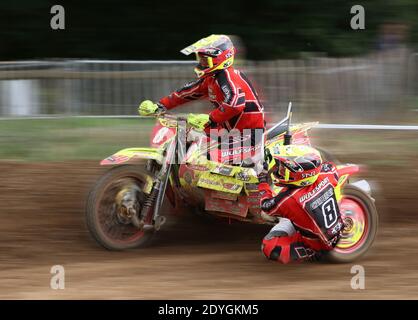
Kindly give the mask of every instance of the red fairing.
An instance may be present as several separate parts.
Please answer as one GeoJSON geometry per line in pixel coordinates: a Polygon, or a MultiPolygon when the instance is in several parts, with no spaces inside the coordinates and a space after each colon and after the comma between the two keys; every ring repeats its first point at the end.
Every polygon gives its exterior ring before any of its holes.
{"type": "Polygon", "coordinates": [[[357,165],[349,165],[342,167],[337,170],[340,177],[341,176],[348,174],[351,175],[359,172],[360,171],[360,167],[357,165]]]}
{"type": "Polygon", "coordinates": [[[302,234],[300,238],[307,246],[314,250],[329,250],[333,248],[328,245],[328,241],[333,238],[332,230],[340,221],[338,208],[333,191],[338,182],[339,177],[334,165],[330,163],[325,163],[321,172],[318,178],[314,184],[305,187],[295,188],[284,187],[279,194],[275,196],[267,183],[258,184],[261,198],[260,203],[261,208],[265,213],[290,219],[295,226],[302,234]],[[314,207],[313,203],[318,199],[316,207],[321,207],[324,193],[333,199],[335,211],[336,209],[335,221],[330,222],[330,228],[327,224],[323,225],[312,219],[316,212],[312,213],[308,209],[314,207]]]}
{"type": "Polygon", "coordinates": [[[154,127],[152,131],[150,139],[150,143],[151,147],[157,148],[167,141],[169,139],[176,134],[176,130],[174,128],[170,128],[163,126],[157,120],[157,124],[154,127]]]}
{"type": "Polygon", "coordinates": [[[180,89],[161,99],[159,102],[164,105],[167,109],[171,109],[188,102],[200,99],[207,99],[212,102],[215,108],[210,114],[211,121],[223,128],[230,130],[234,128],[238,130],[264,128],[264,112],[263,107],[258,98],[257,93],[249,81],[243,73],[231,67],[186,84],[180,89]]]}

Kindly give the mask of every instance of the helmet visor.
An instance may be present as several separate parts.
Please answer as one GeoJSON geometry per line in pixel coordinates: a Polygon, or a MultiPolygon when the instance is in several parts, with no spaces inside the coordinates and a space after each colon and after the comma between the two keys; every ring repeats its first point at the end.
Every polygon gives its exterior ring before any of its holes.
{"type": "Polygon", "coordinates": [[[198,66],[201,69],[212,68],[213,66],[213,62],[212,57],[207,56],[200,53],[197,53],[196,56],[197,56],[198,66]]]}

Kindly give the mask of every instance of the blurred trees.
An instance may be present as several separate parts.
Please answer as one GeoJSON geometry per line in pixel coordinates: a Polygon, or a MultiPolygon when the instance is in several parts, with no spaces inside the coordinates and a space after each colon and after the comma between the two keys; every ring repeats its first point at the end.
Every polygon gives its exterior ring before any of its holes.
{"type": "Polygon", "coordinates": [[[297,56],[302,52],[323,52],[335,56],[358,55],[380,47],[379,42],[382,38],[382,32],[388,32],[388,28],[382,28],[386,23],[401,25],[406,35],[405,41],[415,47],[418,43],[418,2],[414,0],[367,0],[363,1],[319,0],[314,1],[282,0],[261,0],[249,2],[236,0],[212,1],[154,1],[132,0],[118,1],[106,0],[72,1],[32,0],[2,0],[0,6],[0,60],[54,57],[64,57],[124,59],[185,59],[178,51],[198,39],[213,33],[234,34],[240,36],[247,48],[247,57],[255,60],[297,56]],[[66,30],[53,31],[50,27],[50,7],[55,4],[64,5],[66,16],[66,30]],[[356,4],[364,5],[366,13],[366,30],[355,30],[350,29],[350,7],[356,4]]]}

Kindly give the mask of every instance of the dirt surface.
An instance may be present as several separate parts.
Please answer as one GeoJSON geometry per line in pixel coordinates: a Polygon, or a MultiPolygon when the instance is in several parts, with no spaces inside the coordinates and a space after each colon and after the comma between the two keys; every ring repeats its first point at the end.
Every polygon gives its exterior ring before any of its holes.
{"type": "MultiPolygon", "coordinates": [[[[86,230],[84,219],[84,206],[87,193],[94,182],[104,171],[94,162],[74,162],[68,163],[29,164],[19,163],[0,163],[0,298],[35,299],[49,298],[54,299],[120,299],[124,298],[143,299],[256,299],[312,298],[321,299],[418,298],[418,258],[417,223],[414,218],[415,191],[403,192],[408,195],[397,201],[393,201],[401,192],[398,186],[381,188],[377,199],[378,207],[383,213],[378,235],[374,245],[365,258],[355,263],[364,266],[366,274],[366,290],[353,290],[350,286],[352,264],[334,265],[318,263],[285,266],[266,260],[260,252],[260,241],[269,228],[261,226],[209,222],[190,215],[169,216],[169,220],[149,247],[125,252],[109,252],[96,245],[86,230]],[[65,290],[51,290],[50,285],[50,268],[54,265],[64,265],[66,274],[65,290]],[[398,218],[391,218],[395,211],[398,218]]],[[[383,179],[373,172],[368,173],[379,186],[386,186],[383,179]]]]}

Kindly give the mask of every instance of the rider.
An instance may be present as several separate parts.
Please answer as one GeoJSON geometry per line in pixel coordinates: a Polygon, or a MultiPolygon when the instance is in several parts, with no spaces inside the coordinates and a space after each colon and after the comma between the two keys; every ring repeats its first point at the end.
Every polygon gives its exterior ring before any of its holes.
{"type": "Polygon", "coordinates": [[[273,157],[269,152],[268,157],[269,164],[265,163],[263,172],[259,174],[260,205],[263,213],[268,215],[272,218],[280,217],[278,222],[263,239],[262,250],[265,256],[269,259],[278,261],[285,264],[291,262],[316,259],[320,257],[321,252],[332,250],[338,241],[343,225],[334,189],[337,185],[339,178],[334,164],[327,162],[323,163],[319,152],[310,146],[294,145],[279,146],[273,157]],[[274,184],[283,188],[275,196],[267,182],[271,171],[274,184]]]}
{"type": "Polygon", "coordinates": [[[195,52],[198,63],[194,69],[197,76],[197,80],[192,81],[155,103],[149,100],[143,101],[139,107],[139,114],[147,116],[161,112],[198,99],[207,99],[214,105],[214,109],[208,114],[190,114],[187,120],[190,124],[203,130],[208,134],[210,129],[226,129],[228,132],[235,128],[241,132],[246,129],[251,129],[252,141],[257,140],[254,135],[264,131],[264,112],[263,107],[254,88],[246,76],[241,72],[233,68],[235,48],[229,37],[225,35],[210,35],[185,48],[181,51],[185,56],[195,52]]]}

